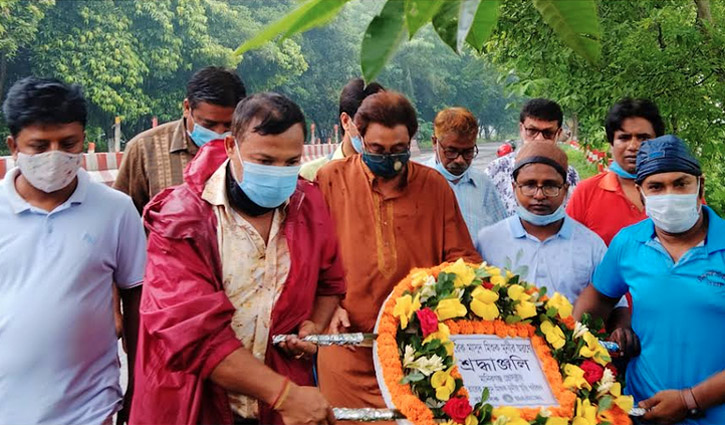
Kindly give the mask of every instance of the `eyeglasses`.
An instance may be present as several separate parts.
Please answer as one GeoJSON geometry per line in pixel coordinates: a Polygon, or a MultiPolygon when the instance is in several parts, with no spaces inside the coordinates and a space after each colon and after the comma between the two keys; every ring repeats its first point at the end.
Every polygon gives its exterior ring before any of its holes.
{"type": "Polygon", "coordinates": [[[553,140],[560,129],[543,129],[524,127],[525,133],[528,138],[535,138],[540,133],[544,139],[549,140],[553,140]]]}
{"type": "Polygon", "coordinates": [[[389,160],[395,161],[396,160],[406,160],[410,155],[410,151],[406,150],[406,151],[399,153],[387,153],[379,154],[366,152],[369,161],[373,163],[383,163],[389,160]]]}
{"type": "Polygon", "coordinates": [[[445,147],[438,138],[434,137],[434,139],[443,150],[443,154],[445,158],[451,160],[455,160],[458,156],[462,156],[466,160],[470,160],[476,157],[479,152],[477,147],[475,144],[472,148],[460,150],[458,149],[445,147]]]}
{"type": "Polygon", "coordinates": [[[534,197],[540,188],[545,197],[557,197],[561,192],[563,186],[555,185],[545,185],[541,186],[533,184],[517,184],[517,186],[523,195],[529,197],[534,197]]]}

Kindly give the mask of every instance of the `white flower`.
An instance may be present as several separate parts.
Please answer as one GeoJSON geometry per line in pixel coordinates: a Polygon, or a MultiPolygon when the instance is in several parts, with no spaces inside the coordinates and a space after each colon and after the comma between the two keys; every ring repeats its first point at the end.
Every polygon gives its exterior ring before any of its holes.
{"type": "Polygon", "coordinates": [[[462,288],[457,288],[459,289],[455,289],[454,293],[459,300],[463,298],[462,297],[464,293],[464,289],[462,288]]]}
{"type": "Polygon", "coordinates": [[[427,280],[423,284],[421,289],[419,293],[420,295],[420,299],[421,303],[425,303],[429,299],[436,296],[437,294],[435,289],[436,281],[432,276],[429,276],[427,280]]]}
{"type": "Polygon", "coordinates": [[[443,361],[444,360],[437,355],[433,355],[433,356],[429,358],[425,357],[421,357],[410,363],[406,367],[420,371],[424,376],[429,376],[433,373],[444,369],[443,361]]]}
{"type": "Polygon", "coordinates": [[[580,338],[589,331],[588,327],[577,321],[574,328],[573,335],[574,339],[576,339],[580,338]]]}
{"type": "Polygon", "coordinates": [[[404,367],[408,367],[409,365],[415,361],[415,351],[413,347],[409,345],[406,345],[405,348],[404,352],[403,365],[404,367]]]}
{"type": "Polygon", "coordinates": [[[602,377],[598,383],[597,394],[597,399],[607,394],[610,390],[615,382],[615,377],[611,370],[605,367],[602,377]]]}
{"type": "Polygon", "coordinates": [[[552,413],[546,408],[541,408],[539,414],[543,417],[547,418],[551,416],[552,413]]]}

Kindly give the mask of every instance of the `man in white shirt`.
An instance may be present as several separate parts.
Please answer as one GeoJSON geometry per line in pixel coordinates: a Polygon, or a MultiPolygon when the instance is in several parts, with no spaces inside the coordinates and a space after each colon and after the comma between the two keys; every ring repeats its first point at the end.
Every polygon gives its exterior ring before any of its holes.
{"type": "Polygon", "coordinates": [[[66,85],[57,80],[28,77],[13,84],[3,105],[3,112],[11,133],[6,140],[18,166],[7,173],[0,189],[0,301],[0,351],[0,424],[61,423],[110,424],[112,416],[122,408],[119,417],[123,421],[130,405],[123,406],[124,395],[120,386],[117,341],[112,302],[113,285],[119,287],[123,305],[129,364],[134,363],[138,318],[138,308],[145,263],[145,236],[141,221],[130,197],[94,181],[81,168],[86,118],[86,104],[79,87],[66,85]]]}

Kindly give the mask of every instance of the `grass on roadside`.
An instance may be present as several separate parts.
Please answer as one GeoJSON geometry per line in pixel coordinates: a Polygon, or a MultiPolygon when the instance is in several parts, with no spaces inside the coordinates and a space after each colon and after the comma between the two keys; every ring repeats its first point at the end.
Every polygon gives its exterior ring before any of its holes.
{"type": "Polygon", "coordinates": [[[581,181],[598,173],[598,168],[596,164],[588,162],[584,153],[569,146],[563,144],[562,148],[566,153],[568,157],[569,165],[575,168],[579,174],[581,181]]]}

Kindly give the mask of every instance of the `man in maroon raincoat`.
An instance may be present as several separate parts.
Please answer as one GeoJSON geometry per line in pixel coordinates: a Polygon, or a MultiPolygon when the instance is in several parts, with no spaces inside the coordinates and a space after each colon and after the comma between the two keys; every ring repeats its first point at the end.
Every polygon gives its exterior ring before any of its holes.
{"type": "Polygon", "coordinates": [[[297,177],[305,136],[305,120],[298,106],[280,94],[264,93],[248,97],[235,108],[231,136],[205,145],[185,170],[184,185],[162,191],[145,209],[144,222],[149,235],[148,258],[142,302],[134,400],[130,424],[229,424],[334,423],[330,407],[313,384],[311,356],[317,348],[292,336],[278,348],[271,343],[273,334],[315,334],[325,329],[346,289],[335,229],[318,187],[297,177]]]}

